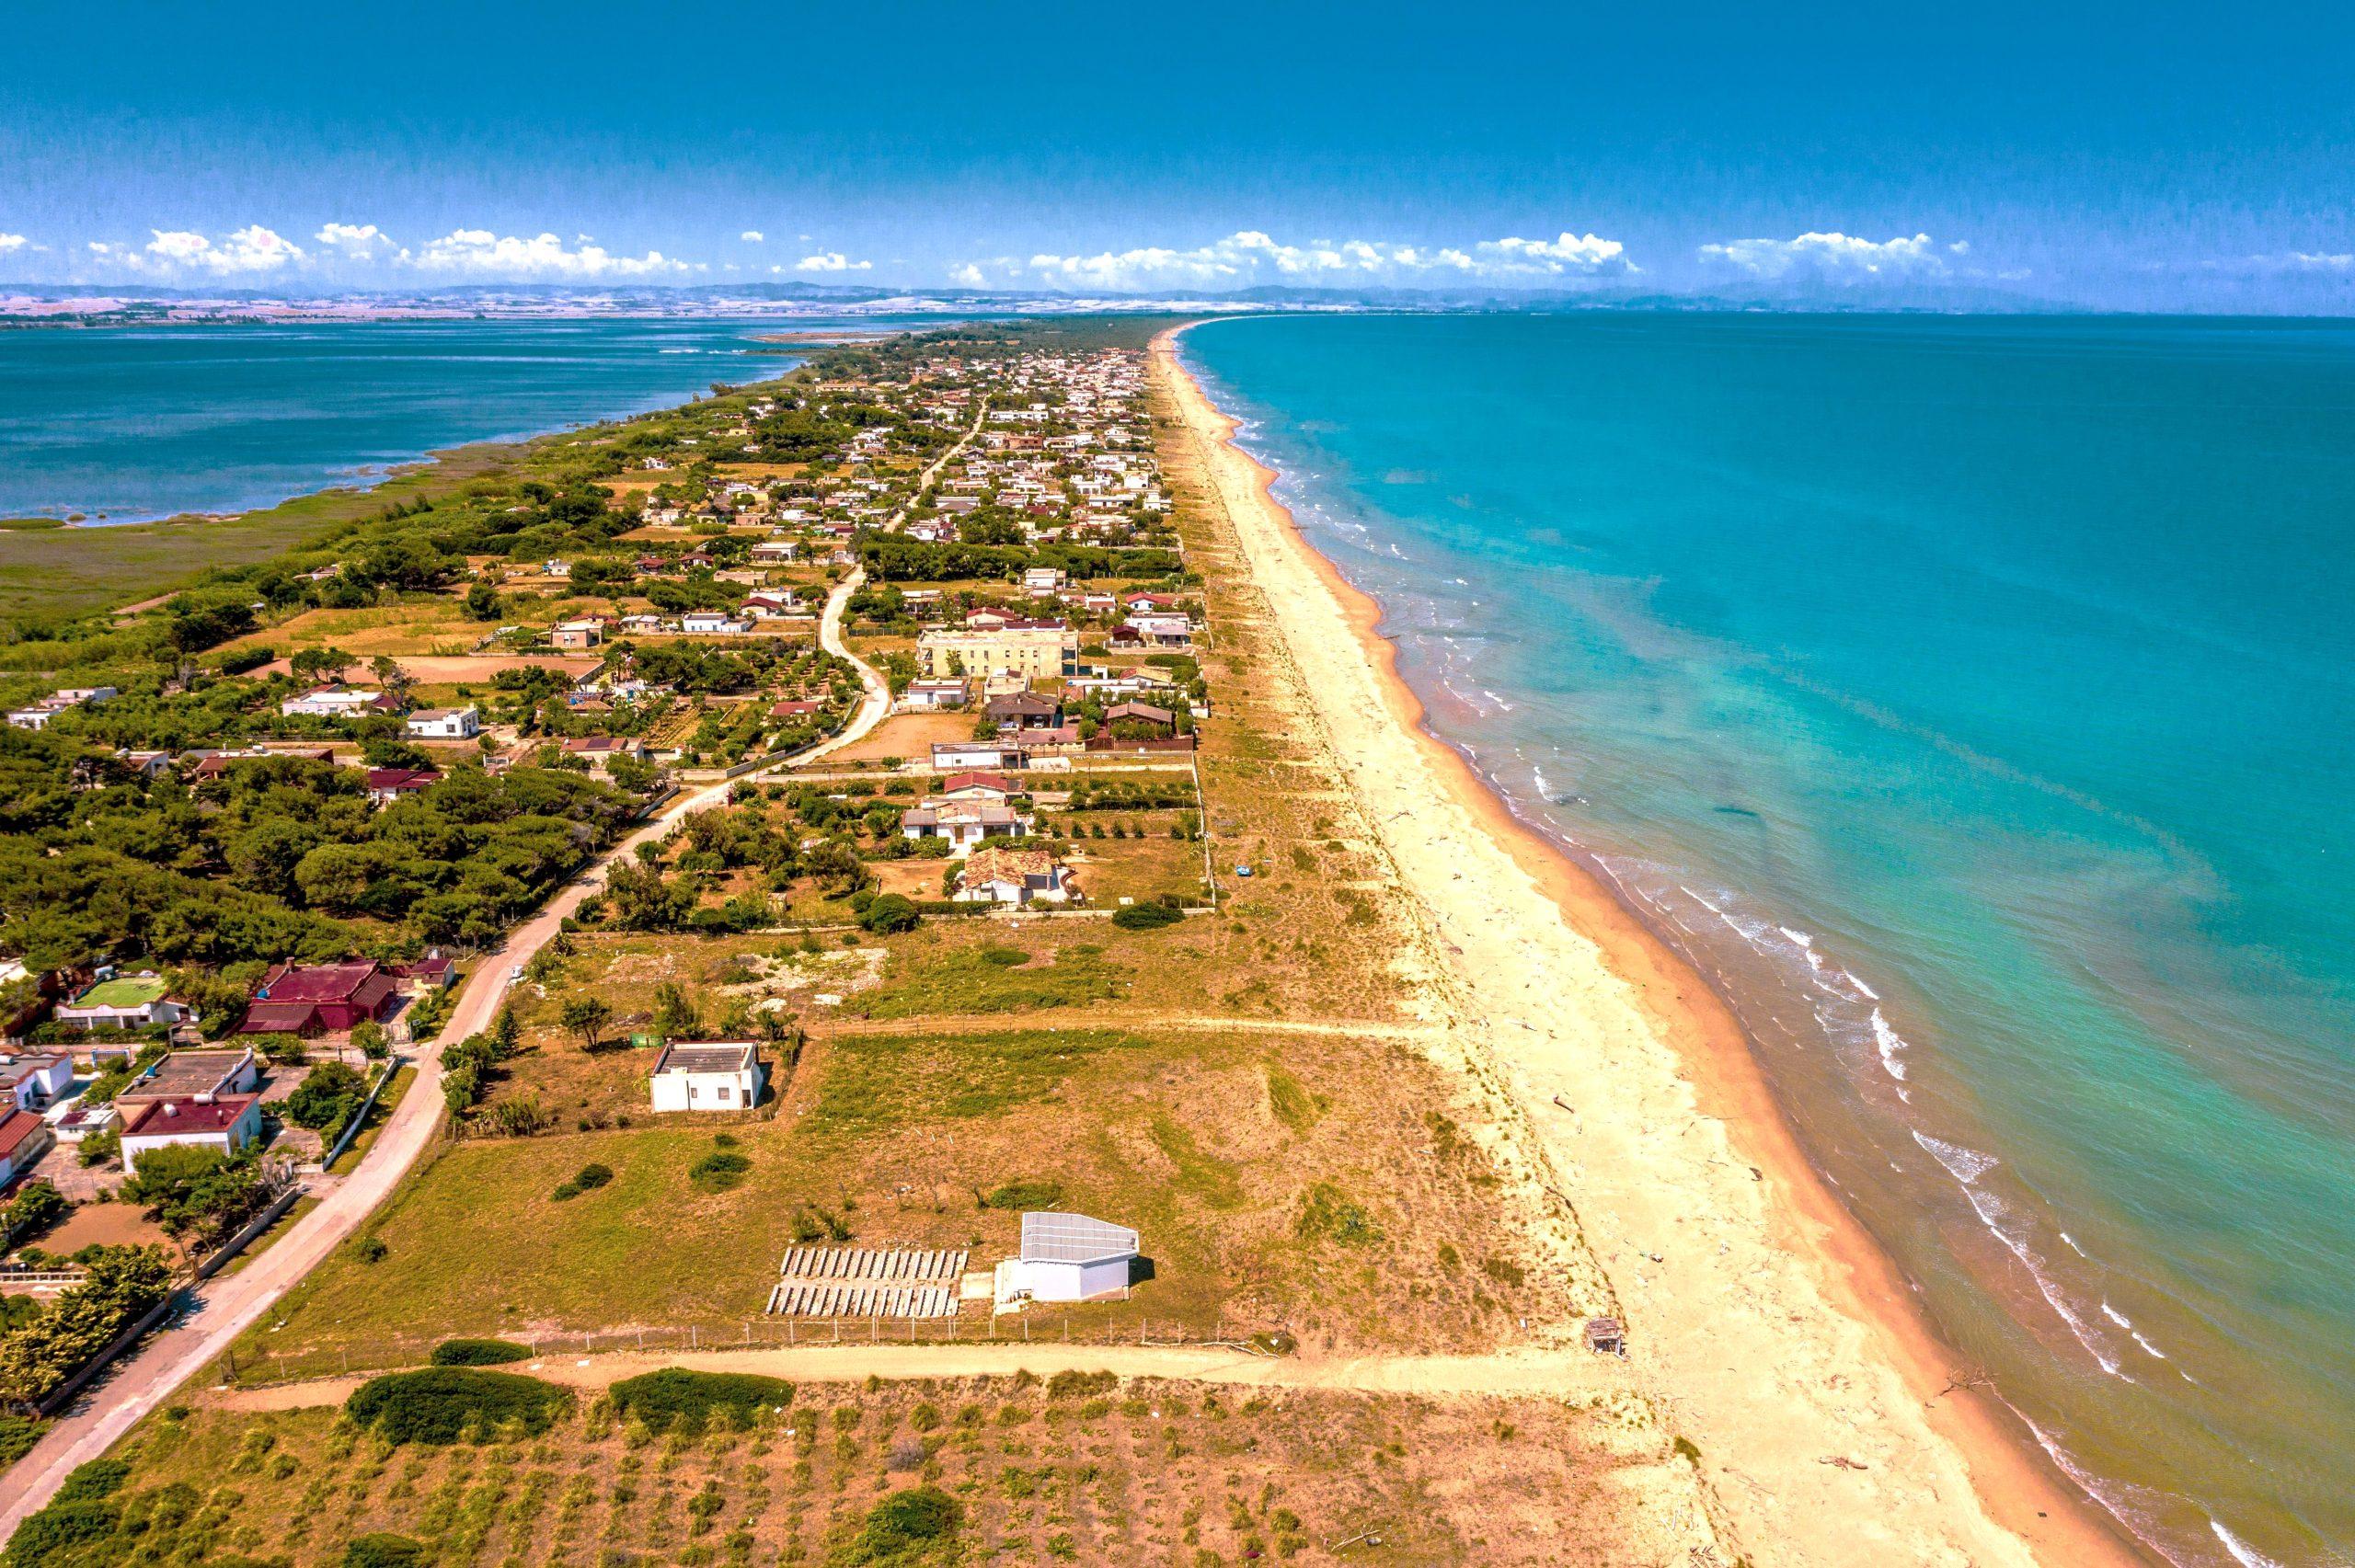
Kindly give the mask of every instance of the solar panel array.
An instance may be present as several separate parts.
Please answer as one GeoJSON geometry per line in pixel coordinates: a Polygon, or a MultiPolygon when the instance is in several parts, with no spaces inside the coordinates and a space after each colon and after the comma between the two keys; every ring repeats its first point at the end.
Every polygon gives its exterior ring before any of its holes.
{"type": "Polygon", "coordinates": [[[968,1252],[846,1247],[794,1246],[784,1255],[780,1283],[773,1288],[766,1310],[770,1314],[806,1317],[882,1317],[928,1320],[956,1316],[968,1252]]]}

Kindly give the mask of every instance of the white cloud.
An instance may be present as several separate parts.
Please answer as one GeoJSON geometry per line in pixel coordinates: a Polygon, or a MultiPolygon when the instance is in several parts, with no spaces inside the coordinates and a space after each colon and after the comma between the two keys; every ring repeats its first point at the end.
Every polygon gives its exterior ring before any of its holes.
{"type": "MultiPolygon", "coordinates": [[[[1560,275],[1570,272],[1592,272],[1614,267],[1636,270],[1626,259],[1622,243],[1600,238],[1591,233],[1580,237],[1564,231],[1553,241],[1511,237],[1483,244],[1476,248],[1488,260],[1487,270],[1507,274],[1560,275]]],[[[1465,261],[1450,260],[1447,265],[1466,266],[1465,261]]],[[[1469,269],[1480,269],[1477,263],[1469,263],[1469,269]]],[[[1450,255],[1461,258],[1464,253],[1456,250],[1450,255]]]]}
{"type": "Polygon", "coordinates": [[[568,248],[556,233],[544,233],[533,237],[498,235],[486,229],[459,229],[411,250],[403,249],[396,259],[403,264],[430,271],[495,277],[515,280],[626,279],[674,275],[696,269],[690,264],[650,250],[641,258],[613,254],[580,235],[575,248],[568,248]]]}
{"type": "Polygon", "coordinates": [[[2294,274],[2325,275],[2355,273],[2355,254],[2297,251],[2258,254],[2228,261],[2205,263],[2206,269],[2266,274],[2294,274]]]}
{"type": "Polygon", "coordinates": [[[753,244],[759,244],[764,242],[764,235],[763,232],[755,229],[749,229],[742,232],[740,235],[740,240],[745,243],[753,244]]]}
{"type": "MultiPolygon", "coordinates": [[[[1761,279],[1780,279],[1797,272],[1823,277],[1943,277],[1949,268],[1927,234],[1875,242],[1837,233],[1809,232],[1788,240],[1755,238],[1700,246],[1698,255],[1705,263],[1727,265],[1761,279]]],[[[1968,242],[1958,242],[1947,249],[1957,256],[1968,251],[1968,242]]]]}
{"type": "Polygon", "coordinates": [[[986,287],[988,280],[979,264],[966,263],[952,269],[949,276],[950,282],[973,289],[986,287]]]}
{"type": "Polygon", "coordinates": [[[840,252],[828,252],[807,256],[796,264],[796,269],[805,272],[837,273],[847,271],[863,271],[871,269],[873,263],[869,260],[851,260],[840,252]]]}
{"type": "Polygon", "coordinates": [[[1160,286],[1236,287],[1269,280],[1302,283],[1349,281],[1407,281],[1447,271],[1470,278],[1520,279],[1632,273],[1637,270],[1618,241],[1565,232],[1554,240],[1511,238],[1433,248],[1355,239],[1288,245],[1261,231],[1243,230],[1210,244],[1187,249],[1150,246],[1075,256],[1040,253],[1029,259],[1028,269],[1065,287],[1114,291],[1160,286]]]}
{"type": "Polygon", "coordinates": [[[17,234],[0,233],[0,255],[7,254],[27,246],[29,242],[27,236],[17,234]]]}
{"type": "Polygon", "coordinates": [[[363,261],[374,259],[378,246],[388,246],[392,241],[374,224],[357,225],[337,223],[327,223],[314,235],[315,242],[348,260],[363,261]]]}
{"type": "Polygon", "coordinates": [[[108,257],[135,269],[155,269],[167,271],[201,269],[221,277],[272,272],[303,259],[305,254],[300,246],[261,225],[254,224],[234,232],[216,242],[197,231],[151,231],[152,240],[139,252],[127,246],[91,242],[93,254],[108,257]]]}

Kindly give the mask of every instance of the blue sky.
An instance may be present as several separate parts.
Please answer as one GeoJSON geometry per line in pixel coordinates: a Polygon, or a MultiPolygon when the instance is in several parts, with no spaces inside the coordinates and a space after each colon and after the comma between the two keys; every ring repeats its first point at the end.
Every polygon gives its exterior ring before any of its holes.
{"type": "Polygon", "coordinates": [[[2355,16],[2343,7],[2219,5],[1676,6],[1155,7],[1033,6],[337,6],[31,4],[10,6],[0,84],[0,280],[301,289],[508,280],[725,282],[756,278],[936,287],[957,281],[1086,291],[1221,291],[1257,283],[1836,292],[1890,303],[2013,294],[2095,305],[2345,309],[2355,298],[2355,16]]]}

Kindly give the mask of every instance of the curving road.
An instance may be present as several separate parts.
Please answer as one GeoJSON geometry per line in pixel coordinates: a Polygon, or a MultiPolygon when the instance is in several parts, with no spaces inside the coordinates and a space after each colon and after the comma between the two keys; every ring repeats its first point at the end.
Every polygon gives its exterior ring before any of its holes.
{"type": "MultiPolygon", "coordinates": [[[[132,1426],[213,1362],[359,1227],[414,1167],[439,1133],[444,1118],[440,1042],[415,1054],[416,1079],[358,1166],[342,1180],[313,1185],[321,1203],[243,1268],[200,1284],[178,1321],[110,1368],[24,1459],[0,1475],[0,1541],[8,1538],[26,1516],[42,1506],[77,1465],[100,1456],[132,1426]]],[[[440,1040],[456,1040],[488,1028],[505,996],[509,973],[528,962],[560,929],[561,921],[601,885],[605,869],[644,842],[662,838],[685,816],[725,804],[736,781],[727,781],[675,801],[606,852],[521,925],[469,977],[440,1040]]],[[[890,713],[890,692],[883,676],[848,648],[842,632],[848,601],[865,580],[864,568],[853,570],[830,594],[820,624],[821,646],[856,667],[865,690],[859,709],[844,729],[801,751],[773,760],[746,776],[811,762],[866,737],[890,713]]],[[[987,414],[985,403],[971,429],[919,476],[918,492],[977,435],[987,414]]],[[[904,504],[886,526],[897,532],[910,509],[904,504]]]]}

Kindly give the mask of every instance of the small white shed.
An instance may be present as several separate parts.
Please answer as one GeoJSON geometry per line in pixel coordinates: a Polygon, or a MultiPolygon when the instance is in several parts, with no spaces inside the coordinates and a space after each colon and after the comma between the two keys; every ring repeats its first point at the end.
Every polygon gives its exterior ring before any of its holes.
{"type": "Polygon", "coordinates": [[[733,1041],[665,1045],[649,1075],[652,1107],[656,1112],[735,1112],[753,1109],[759,1103],[765,1081],[764,1065],[759,1058],[757,1041],[733,1041]]]}
{"type": "Polygon", "coordinates": [[[1138,1231],[1082,1215],[1052,1212],[1027,1212],[1021,1218],[1021,1253],[999,1265],[996,1294],[999,1300],[1077,1301],[1125,1295],[1141,1246],[1138,1231]]]}

